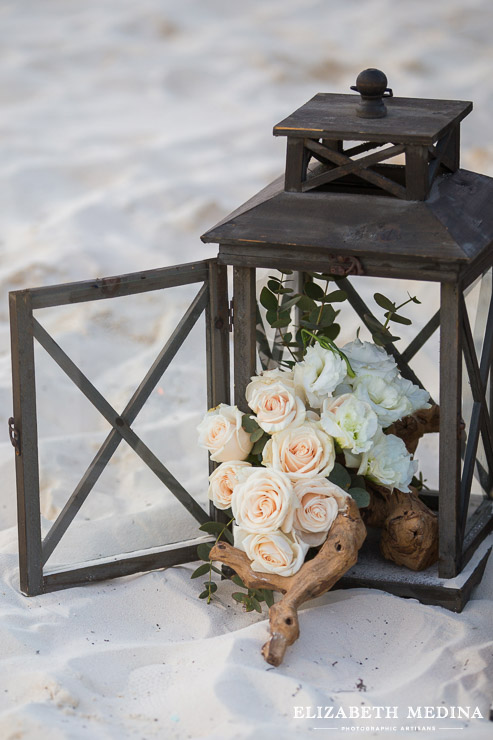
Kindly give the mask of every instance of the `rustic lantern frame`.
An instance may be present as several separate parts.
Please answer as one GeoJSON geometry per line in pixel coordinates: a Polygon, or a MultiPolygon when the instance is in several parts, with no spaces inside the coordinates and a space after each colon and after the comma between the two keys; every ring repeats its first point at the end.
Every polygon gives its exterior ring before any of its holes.
{"type": "Polygon", "coordinates": [[[9,421],[11,439],[16,451],[16,464],[20,585],[22,592],[29,596],[80,584],[174,565],[195,560],[197,544],[211,538],[205,535],[190,541],[150,548],[140,553],[128,553],[84,564],[80,567],[45,568],[46,562],[66,531],[121,441],[125,440],[166,487],[195,518],[199,525],[220,515],[211,504],[209,512],[205,511],[132,429],[132,424],[161,377],[200,316],[205,312],[206,325],[207,402],[209,407],[229,401],[229,352],[227,270],[214,259],[199,262],[101,279],[16,291],[9,293],[11,326],[14,416],[9,421]],[[121,297],[201,282],[200,289],[121,414],[116,411],[34,317],[33,311],[42,308],[121,297]],[[112,427],[110,432],[44,539],[41,535],[40,498],[34,347],[35,340],[41,345],[112,427]]]}
{"type": "Polygon", "coordinates": [[[391,97],[384,100],[389,115],[377,120],[358,117],[357,96],[320,93],[273,128],[274,135],[287,137],[285,173],[202,236],[203,241],[219,243],[219,263],[234,266],[235,341],[234,345],[235,401],[245,411],[244,390],[255,367],[255,268],[331,273],[346,292],[353,308],[365,324],[371,313],[349,279],[351,275],[432,282],[440,285],[440,308],[401,354],[391,343],[385,347],[394,357],[402,376],[423,387],[408,363],[432,334],[440,329],[440,405],[439,492],[422,495],[429,507],[439,510],[439,564],[418,574],[383,561],[372,541],[363,546],[358,564],[338,582],[340,586],[372,586],[460,611],[481,578],[490,550],[477,549],[493,527],[493,442],[492,421],[493,299],[490,285],[486,308],[486,330],[481,358],[477,357],[464,297],[478,277],[489,274],[493,264],[493,179],[460,169],[460,124],[472,109],[470,101],[429,100],[391,97]],[[486,454],[489,496],[467,521],[468,508],[480,437],[486,454]],[[463,357],[473,396],[472,413],[464,450],[464,426],[461,414],[463,357]],[[400,154],[404,164],[386,161],[400,154]]]}

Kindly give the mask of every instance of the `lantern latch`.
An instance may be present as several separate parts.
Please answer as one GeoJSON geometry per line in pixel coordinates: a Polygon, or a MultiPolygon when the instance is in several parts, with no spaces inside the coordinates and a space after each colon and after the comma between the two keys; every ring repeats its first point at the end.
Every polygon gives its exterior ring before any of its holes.
{"type": "Polygon", "coordinates": [[[234,320],[234,299],[231,299],[229,303],[228,310],[228,326],[229,332],[233,332],[234,320]]]}
{"type": "Polygon", "coordinates": [[[16,429],[14,418],[10,417],[8,421],[9,431],[9,435],[11,443],[15,449],[16,456],[21,454],[20,443],[20,434],[17,428],[16,429]]]}

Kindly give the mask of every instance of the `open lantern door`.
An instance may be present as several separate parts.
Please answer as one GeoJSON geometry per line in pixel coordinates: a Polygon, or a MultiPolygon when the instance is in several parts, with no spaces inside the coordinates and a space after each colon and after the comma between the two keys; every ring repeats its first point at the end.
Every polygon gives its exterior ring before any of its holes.
{"type": "MultiPolygon", "coordinates": [[[[229,400],[229,354],[227,268],[210,259],[193,263],[116,277],[10,292],[14,415],[9,421],[11,440],[15,447],[18,508],[20,584],[23,594],[33,595],[87,582],[136,573],[195,560],[197,543],[211,538],[198,532],[199,525],[215,517],[207,502],[207,465],[203,464],[203,479],[192,481],[193,494],[182,484],[170,469],[177,466],[186,478],[187,460],[179,444],[185,437],[193,455],[197,445],[191,433],[207,408],[229,400]],[[70,352],[50,334],[47,309],[124,298],[128,307],[132,296],[161,292],[198,283],[199,288],[195,295],[185,288],[185,311],[157,354],[146,353],[155,360],[127,401],[120,390],[116,397],[122,404],[111,403],[89,378],[87,361],[80,369],[72,357],[87,358],[84,343],[92,338],[75,332],[70,352]],[[62,379],[40,387],[37,372],[40,358],[49,357],[63,372],[63,381],[92,404],[106,430],[95,445],[98,436],[85,432],[76,441],[89,462],[74,488],[62,492],[63,506],[43,505],[44,489],[55,486],[49,472],[40,477],[40,445],[38,423],[40,390],[46,390],[62,400],[62,416],[76,422],[72,395],[64,395],[62,379]],[[192,361],[186,365],[202,374],[203,400],[201,407],[177,413],[170,432],[170,440],[177,439],[177,448],[170,443],[171,458],[163,462],[153,450],[160,446],[155,421],[170,411],[169,403],[158,407],[147,425],[148,438],[133,428],[151,395],[159,392],[166,397],[165,372],[189,336],[193,339],[192,361]],[[140,477],[144,469],[157,484],[153,499],[148,478],[143,480],[143,489],[132,491],[136,502],[115,540],[109,544],[111,510],[104,504],[105,496],[117,495],[118,480],[104,492],[97,490],[115,455],[122,447],[136,457],[140,477]],[[80,518],[80,509],[95,497],[92,516],[80,518]],[[74,528],[78,530],[70,548],[62,548],[74,528]],[[205,332],[196,335],[199,323],[205,324],[205,332]],[[90,543],[95,536],[99,544],[96,552],[90,543]],[[138,510],[144,494],[149,500],[138,510]],[[185,421],[186,428],[180,436],[179,427],[185,421]],[[202,346],[203,356],[198,356],[197,346],[202,346]],[[107,540],[109,548],[100,547],[107,540]]],[[[114,349],[109,368],[110,386],[125,385],[118,362],[119,354],[114,349]]],[[[65,441],[57,434],[55,417],[47,456],[59,455],[65,441]]],[[[171,383],[167,398],[179,395],[171,383]]],[[[68,454],[65,465],[69,467],[74,463],[68,454]]]]}

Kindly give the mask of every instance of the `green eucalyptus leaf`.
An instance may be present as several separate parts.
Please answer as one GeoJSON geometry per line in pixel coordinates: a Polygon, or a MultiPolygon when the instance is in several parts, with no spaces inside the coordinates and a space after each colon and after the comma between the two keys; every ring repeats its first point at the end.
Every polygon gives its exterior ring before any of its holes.
{"type": "Polygon", "coordinates": [[[274,595],[272,591],[268,589],[263,589],[264,596],[266,604],[269,608],[273,605],[274,601],[274,595]]]}
{"type": "Polygon", "coordinates": [[[293,274],[293,270],[288,269],[284,268],[285,269],[279,269],[279,272],[284,275],[291,275],[293,274]]]}
{"type": "Polygon", "coordinates": [[[283,286],[278,291],[279,294],[283,295],[288,294],[293,292],[293,288],[289,287],[283,286]]]}
{"type": "Polygon", "coordinates": [[[325,297],[324,302],[342,302],[347,300],[347,293],[343,290],[335,290],[330,293],[325,297]]]}
{"type": "Polygon", "coordinates": [[[197,553],[198,559],[203,560],[209,562],[210,558],[209,555],[214,543],[202,543],[197,546],[197,553]]]}
{"type": "Polygon", "coordinates": [[[212,593],[216,592],[218,587],[216,583],[211,581],[212,582],[207,582],[204,586],[209,589],[210,593],[212,593]]]}
{"type": "Polygon", "coordinates": [[[276,310],[271,309],[267,310],[266,315],[266,319],[269,324],[272,325],[272,321],[273,322],[277,320],[277,304],[276,306],[276,310]]]}
{"type": "Polygon", "coordinates": [[[222,534],[222,537],[227,540],[230,544],[234,545],[234,540],[232,532],[227,528],[225,528],[222,534]]]}
{"type": "Polygon", "coordinates": [[[294,306],[298,304],[302,297],[298,295],[296,295],[288,300],[288,301],[282,303],[282,310],[285,311],[289,310],[294,306]]]}
{"type": "Polygon", "coordinates": [[[234,600],[240,603],[244,603],[249,600],[247,599],[249,598],[246,593],[237,592],[233,592],[231,595],[234,600]]]}
{"type": "Polygon", "coordinates": [[[341,328],[339,324],[334,323],[330,326],[323,328],[320,333],[324,336],[334,341],[340,333],[341,328]]]}
{"type": "Polygon", "coordinates": [[[262,608],[258,600],[254,597],[250,597],[250,603],[253,607],[258,613],[262,613],[262,608]]]}
{"type": "Polygon", "coordinates": [[[366,490],[366,484],[364,476],[355,474],[357,475],[351,475],[351,488],[360,488],[364,490],[366,490]]]}
{"type": "Polygon", "coordinates": [[[388,298],[380,293],[374,293],[374,299],[379,306],[389,311],[395,311],[396,305],[388,298]]]}
{"type": "Polygon", "coordinates": [[[264,432],[259,426],[255,431],[250,434],[250,441],[253,443],[257,442],[262,436],[263,436],[264,432]]]}
{"type": "Polygon", "coordinates": [[[253,455],[260,455],[262,452],[268,440],[268,435],[264,434],[254,445],[251,451],[252,456],[253,455]]]}
{"type": "Polygon", "coordinates": [[[323,290],[319,284],[312,282],[307,282],[303,287],[305,295],[314,300],[319,301],[323,301],[325,295],[323,290]]]}
{"type": "Polygon", "coordinates": [[[297,305],[300,310],[304,312],[309,312],[316,308],[316,304],[314,300],[305,295],[301,295],[297,305]]]}
{"type": "Polygon", "coordinates": [[[368,506],[370,502],[370,495],[366,489],[362,488],[354,487],[356,488],[350,488],[348,492],[351,496],[356,502],[359,508],[364,508],[368,506]]]}
{"type": "Polygon", "coordinates": [[[204,599],[209,598],[210,594],[209,595],[209,590],[204,590],[204,591],[200,593],[198,598],[200,599],[204,599]]]}
{"type": "Polygon", "coordinates": [[[322,309],[316,309],[310,313],[309,317],[309,321],[317,325],[322,328],[329,326],[334,322],[336,316],[336,312],[331,305],[324,305],[322,309]]]}
{"type": "Polygon", "coordinates": [[[209,563],[202,563],[191,575],[191,579],[197,578],[209,572],[210,567],[209,563]]]}
{"type": "Polygon", "coordinates": [[[246,588],[246,587],[241,578],[236,574],[231,577],[231,580],[233,583],[241,588],[246,588]]]}
{"type": "Polygon", "coordinates": [[[421,305],[421,301],[416,298],[418,297],[414,296],[410,298],[412,299],[411,300],[416,304],[417,304],[421,305]]]}
{"type": "Polygon", "coordinates": [[[249,433],[251,433],[259,429],[259,426],[255,419],[249,414],[244,414],[242,417],[242,425],[243,429],[249,433]]]}
{"type": "Polygon", "coordinates": [[[225,525],[223,523],[212,521],[210,521],[203,524],[199,527],[200,530],[206,532],[210,534],[217,535],[221,534],[223,529],[225,525]]]}
{"type": "Polygon", "coordinates": [[[351,484],[351,477],[346,468],[341,464],[336,462],[333,469],[328,477],[329,481],[333,483],[338,486],[344,490],[348,490],[351,484]]]}
{"type": "Polygon", "coordinates": [[[288,346],[292,339],[292,334],[290,333],[285,333],[283,337],[283,344],[288,346]]]}
{"type": "Polygon", "coordinates": [[[282,286],[282,284],[277,280],[268,280],[267,284],[267,288],[274,293],[279,293],[282,286]]]}
{"type": "Polygon", "coordinates": [[[277,319],[271,323],[272,328],[283,328],[288,326],[291,322],[291,318],[288,312],[287,316],[281,312],[278,319],[277,319]]]}
{"type": "Polygon", "coordinates": [[[265,285],[260,294],[260,303],[268,310],[277,310],[277,298],[265,285]]]}
{"type": "Polygon", "coordinates": [[[387,312],[385,315],[389,320],[403,325],[411,325],[412,321],[409,319],[405,317],[399,315],[395,313],[387,312]]]}

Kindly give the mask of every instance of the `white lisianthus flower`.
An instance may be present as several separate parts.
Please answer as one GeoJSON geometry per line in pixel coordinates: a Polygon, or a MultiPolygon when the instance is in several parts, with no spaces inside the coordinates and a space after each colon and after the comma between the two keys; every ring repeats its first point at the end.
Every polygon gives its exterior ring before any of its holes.
{"type": "Polygon", "coordinates": [[[240,471],[245,468],[251,468],[251,464],[244,461],[233,460],[219,465],[212,473],[209,477],[209,482],[208,497],[218,509],[225,510],[231,507],[231,500],[234,489],[238,483],[240,471]]]}
{"type": "Polygon", "coordinates": [[[345,378],[347,370],[346,362],[336,353],[321,347],[318,343],[307,348],[304,360],[294,365],[294,381],[296,393],[306,400],[309,406],[316,408],[320,408],[323,402],[345,378]]]}
{"type": "Polygon", "coordinates": [[[250,560],[252,570],[265,573],[272,573],[284,576],[289,576],[294,574],[300,569],[309,546],[298,541],[294,532],[287,534],[280,531],[270,532],[253,533],[235,526],[234,531],[234,542],[236,547],[244,551],[250,560]]]}
{"type": "Polygon", "coordinates": [[[198,426],[199,438],[199,445],[209,450],[211,454],[211,460],[218,462],[241,461],[246,459],[254,445],[250,440],[250,436],[242,427],[242,414],[237,407],[224,404],[219,404],[218,406],[208,411],[198,426]]]}
{"type": "Polygon", "coordinates": [[[397,378],[392,381],[386,380],[378,376],[372,375],[365,375],[357,377],[354,381],[354,394],[358,399],[368,403],[376,414],[380,424],[384,429],[394,422],[411,413],[413,409],[412,403],[408,397],[403,391],[404,390],[400,383],[401,379],[397,378]]]}
{"type": "Polygon", "coordinates": [[[305,477],[312,477],[316,475],[327,476],[332,471],[335,461],[335,455],[334,440],[321,427],[319,422],[307,422],[303,425],[277,432],[270,438],[264,448],[262,461],[265,466],[287,474],[292,481],[305,477]]]}
{"type": "Polygon", "coordinates": [[[349,496],[343,489],[332,483],[326,478],[318,476],[297,481],[293,489],[300,503],[300,508],[296,509],[294,516],[294,527],[300,540],[311,546],[317,546],[323,543],[338,513],[346,510],[349,496]]]}
{"type": "Polygon", "coordinates": [[[372,445],[372,441],[379,427],[378,417],[369,404],[358,399],[354,394],[348,393],[338,397],[326,399],[323,405],[320,423],[324,430],[335,439],[341,448],[350,450],[354,454],[368,451],[372,445]]]}
{"type": "Polygon", "coordinates": [[[285,374],[286,378],[275,380],[270,376],[266,378],[266,374],[252,378],[246,389],[246,399],[249,406],[256,415],[256,422],[266,432],[271,434],[291,426],[299,426],[305,421],[306,409],[302,399],[295,395],[292,374],[279,372],[279,377],[285,374]]]}
{"type": "MultiPolygon", "coordinates": [[[[342,350],[347,357],[356,376],[365,375],[377,376],[386,380],[392,380],[398,376],[398,369],[394,359],[388,354],[384,348],[378,346],[371,342],[362,341],[357,338],[352,342],[345,345],[342,350]]],[[[345,381],[351,383],[351,379],[349,378],[345,381]]]]}
{"type": "Polygon", "coordinates": [[[408,400],[412,410],[408,413],[413,413],[418,410],[429,408],[431,406],[429,402],[430,394],[425,390],[414,384],[410,380],[403,378],[399,378],[395,381],[400,391],[408,400]]]}
{"type": "Polygon", "coordinates": [[[390,489],[396,488],[405,492],[409,491],[409,485],[418,467],[418,463],[412,459],[401,439],[392,434],[386,435],[382,433],[376,440],[371,450],[363,454],[358,473],[367,477],[371,480],[390,489]]]}
{"type": "Polygon", "coordinates": [[[251,532],[272,532],[280,529],[288,533],[292,528],[294,511],[299,505],[290,480],[286,474],[270,469],[255,467],[243,472],[241,479],[234,489],[231,501],[231,508],[237,525],[251,532]]]}

